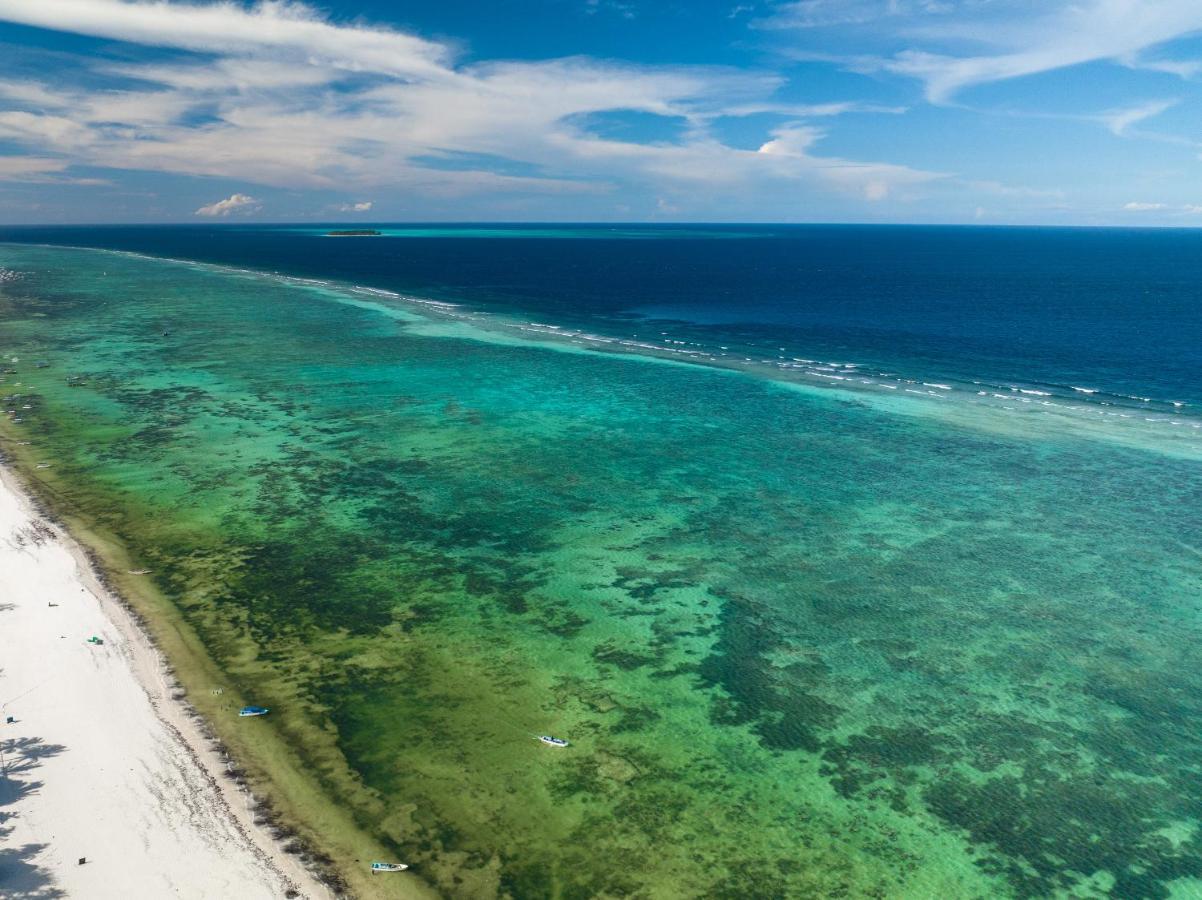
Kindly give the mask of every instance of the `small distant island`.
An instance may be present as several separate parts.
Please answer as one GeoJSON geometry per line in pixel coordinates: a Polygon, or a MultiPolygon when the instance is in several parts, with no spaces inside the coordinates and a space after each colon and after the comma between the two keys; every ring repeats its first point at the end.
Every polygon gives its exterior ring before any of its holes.
{"type": "Polygon", "coordinates": [[[327,232],[325,236],[342,237],[375,236],[381,236],[381,232],[373,229],[356,229],[354,230],[335,230],[327,232]]]}

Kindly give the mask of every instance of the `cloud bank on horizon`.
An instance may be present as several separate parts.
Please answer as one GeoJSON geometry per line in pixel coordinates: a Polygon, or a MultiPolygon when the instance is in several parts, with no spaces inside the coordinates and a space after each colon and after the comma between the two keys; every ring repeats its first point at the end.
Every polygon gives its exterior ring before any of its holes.
{"type": "Polygon", "coordinates": [[[700,0],[686,12],[633,1],[618,6],[563,0],[556,18],[539,9],[502,41],[484,3],[475,32],[440,4],[417,3],[406,12],[425,27],[386,21],[390,6],[375,0],[339,4],[328,12],[285,0],[251,3],[156,0],[0,0],[0,221],[177,220],[245,215],[274,219],[335,218],[340,214],[388,218],[777,220],[782,221],[959,221],[1202,224],[1202,137],[1197,134],[1202,68],[1202,5],[1193,0],[803,0],[730,4],[700,0]]]}
{"type": "Polygon", "coordinates": [[[247,214],[260,210],[261,204],[254,198],[238,192],[229,197],[201,207],[195,211],[195,215],[206,217],[227,217],[235,213],[247,214]]]}

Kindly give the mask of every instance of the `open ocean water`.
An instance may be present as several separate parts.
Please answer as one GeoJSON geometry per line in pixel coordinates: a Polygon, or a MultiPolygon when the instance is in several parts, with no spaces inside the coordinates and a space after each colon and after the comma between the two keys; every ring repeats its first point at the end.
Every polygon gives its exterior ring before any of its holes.
{"type": "Polygon", "coordinates": [[[444,895],[485,897],[1202,897],[1202,231],[726,226],[382,227],[382,238],[329,238],[317,227],[0,229],[0,327],[6,439],[29,441],[62,503],[118,536],[203,640],[232,683],[274,711],[271,722],[337,802],[444,895]],[[538,744],[542,732],[570,739],[564,751],[538,744]]]}

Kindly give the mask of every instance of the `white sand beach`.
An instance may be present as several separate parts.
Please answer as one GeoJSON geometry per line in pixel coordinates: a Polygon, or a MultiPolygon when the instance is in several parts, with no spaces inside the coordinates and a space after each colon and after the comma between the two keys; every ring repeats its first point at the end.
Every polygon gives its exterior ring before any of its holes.
{"type": "Polygon", "coordinates": [[[121,606],[97,582],[79,548],[65,534],[41,521],[7,472],[0,470],[0,839],[0,896],[11,898],[234,898],[325,897],[328,893],[262,829],[253,824],[248,795],[221,776],[223,766],[181,704],[169,697],[170,685],[157,652],[121,606]]]}

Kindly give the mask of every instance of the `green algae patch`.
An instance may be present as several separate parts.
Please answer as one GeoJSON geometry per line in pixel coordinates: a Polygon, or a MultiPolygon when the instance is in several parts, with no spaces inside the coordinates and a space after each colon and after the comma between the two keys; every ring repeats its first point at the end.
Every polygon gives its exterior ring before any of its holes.
{"type": "Polygon", "coordinates": [[[318,873],[333,887],[363,897],[418,898],[435,895],[413,878],[373,879],[366,869],[367,860],[390,857],[397,849],[378,842],[334,798],[349,786],[358,787],[356,777],[345,767],[322,729],[294,711],[251,723],[237,717],[240,707],[263,699],[253,680],[242,680],[215,665],[213,647],[230,647],[217,640],[201,641],[196,629],[156,584],[166,573],[136,567],[155,564],[155,558],[132,556],[125,542],[79,512],[104,498],[85,497],[78,486],[67,488],[58,479],[31,466],[31,451],[0,423],[0,445],[32,496],[84,547],[107,586],[126,603],[166,659],[190,706],[204,718],[214,739],[229,757],[230,775],[246,783],[257,797],[260,820],[294,852],[306,853],[318,873]]]}
{"type": "Polygon", "coordinates": [[[1009,436],[871,408],[721,372],[436,334],[329,289],[205,267],[91,252],[0,247],[0,263],[19,272],[0,304],[0,352],[16,369],[0,388],[34,397],[23,423],[4,422],[3,433],[47,498],[101,554],[119,587],[139,604],[201,711],[279,807],[367,896],[418,883],[360,875],[372,853],[404,861],[433,892],[455,897],[1090,896],[1111,887],[1127,896],[1165,897],[1195,882],[1202,803],[1194,784],[1202,731],[1198,554],[1202,501],[1194,462],[1094,442],[1009,436]],[[233,712],[244,701],[272,707],[267,720],[238,723],[233,712]],[[541,733],[568,738],[567,749],[540,744],[541,733]]]}

